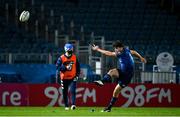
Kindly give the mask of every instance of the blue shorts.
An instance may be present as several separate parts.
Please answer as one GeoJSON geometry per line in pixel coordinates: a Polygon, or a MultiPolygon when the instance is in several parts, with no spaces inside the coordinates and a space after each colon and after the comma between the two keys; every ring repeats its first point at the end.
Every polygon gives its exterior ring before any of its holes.
{"type": "Polygon", "coordinates": [[[119,73],[119,78],[117,80],[118,84],[123,88],[125,87],[130,83],[133,76],[134,72],[133,70],[127,73],[122,72],[120,69],[117,69],[119,73]]]}

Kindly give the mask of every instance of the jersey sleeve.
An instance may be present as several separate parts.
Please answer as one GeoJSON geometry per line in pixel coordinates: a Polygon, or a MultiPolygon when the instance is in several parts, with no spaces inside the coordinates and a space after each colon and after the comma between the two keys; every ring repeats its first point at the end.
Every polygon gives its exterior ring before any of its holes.
{"type": "Polygon", "coordinates": [[[128,53],[130,53],[130,49],[129,48],[125,47],[123,51],[124,52],[115,52],[116,56],[119,57],[123,56],[123,54],[128,53]]]}
{"type": "Polygon", "coordinates": [[[125,49],[125,51],[130,52],[130,50],[127,46],[125,49]]]}
{"type": "Polygon", "coordinates": [[[120,57],[122,53],[120,52],[115,52],[116,56],[116,57],[120,57]]]}
{"type": "Polygon", "coordinates": [[[63,71],[61,72],[66,71],[66,68],[62,63],[61,57],[59,57],[56,63],[56,70],[59,71],[63,71]]]}
{"type": "Polygon", "coordinates": [[[56,78],[59,78],[60,76],[60,72],[66,71],[66,68],[62,63],[61,57],[60,56],[56,62],[56,78]]]}

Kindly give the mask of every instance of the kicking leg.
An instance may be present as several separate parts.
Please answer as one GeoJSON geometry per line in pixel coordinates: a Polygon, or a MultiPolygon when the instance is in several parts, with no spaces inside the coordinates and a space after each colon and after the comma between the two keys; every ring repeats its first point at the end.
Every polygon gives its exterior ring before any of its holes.
{"type": "Polygon", "coordinates": [[[119,78],[119,73],[117,69],[115,68],[110,70],[109,71],[104,77],[102,81],[104,82],[108,82],[111,81],[112,78],[119,78]]]}
{"type": "Polygon", "coordinates": [[[105,82],[110,82],[112,78],[119,78],[119,73],[117,69],[115,68],[110,70],[109,71],[105,76],[104,76],[102,80],[94,81],[97,85],[102,86],[103,86],[105,82]]]}

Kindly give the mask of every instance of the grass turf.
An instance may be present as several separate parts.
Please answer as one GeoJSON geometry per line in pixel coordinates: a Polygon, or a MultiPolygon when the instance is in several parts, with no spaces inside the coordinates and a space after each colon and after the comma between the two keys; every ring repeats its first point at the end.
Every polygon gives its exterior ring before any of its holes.
{"type": "Polygon", "coordinates": [[[180,108],[145,108],[141,107],[137,108],[126,108],[114,107],[111,112],[102,112],[100,111],[104,108],[100,107],[79,107],[75,110],[71,110],[67,111],[62,107],[0,107],[0,116],[180,116],[180,108]],[[92,109],[94,109],[93,113],[92,110],[92,109]]]}

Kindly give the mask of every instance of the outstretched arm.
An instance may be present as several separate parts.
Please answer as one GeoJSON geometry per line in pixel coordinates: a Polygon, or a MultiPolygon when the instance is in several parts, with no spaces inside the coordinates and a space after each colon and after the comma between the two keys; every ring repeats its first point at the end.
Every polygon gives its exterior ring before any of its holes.
{"type": "Polygon", "coordinates": [[[141,56],[138,52],[134,50],[130,50],[131,54],[137,57],[142,61],[140,62],[146,63],[147,62],[146,59],[141,56]]]}
{"type": "Polygon", "coordinates": [[[114,56],[115,57],[116,56],[115,52],[113,52],[101,49],[102,48],[98,48],[100,47],[93,44],[92,46],[92,50],[97,51],[107,56],[114,56]]]}

